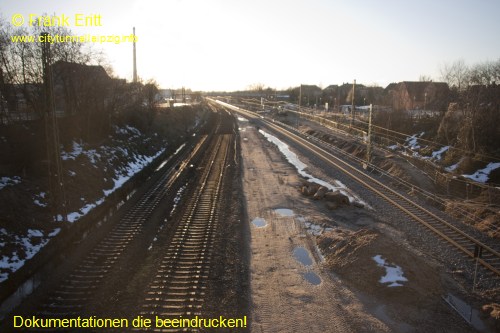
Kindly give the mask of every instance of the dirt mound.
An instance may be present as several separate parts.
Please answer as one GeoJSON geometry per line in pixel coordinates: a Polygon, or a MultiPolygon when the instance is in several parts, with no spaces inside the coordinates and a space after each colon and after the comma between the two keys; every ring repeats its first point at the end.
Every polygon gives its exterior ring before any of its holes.
{"type": "MultiPolygon", "coordinates": [[[[349,197],[342,193],[338,191],[333,191],[317,184],[306,182],[308,181],[303,180],[300,187],[300,191],[304,196],[310,197],[314,200],[323,200],[325,203],[328,209],[332,210],[336,209],[341,206],[346,206],[350,205],[349,197]]],[[[361,204],[357,206],[362,207],[361,204]]]]}
{"type": "Polygon", "coordinates": [[[410,181],[412,179],[411,178],[406,171],[397,164],[387,159],[385,159],[380,162],[379,167],[390,174],[398,178],[402,179],[406,181],[410,181]]]}
{"type": "Polygon", "coordinates": [[[345,267],[348,265],[354,264],[359,260],[358,251],[372,243],[378,236],[376,232],[366,229],[362,229],[358,231],[354,232],[348,230],[336,229],[335,230],[324,234],[318,238],[318,245],[322,251],[322,252],[327,254],[327,265],[336,271],[345,267]]]}

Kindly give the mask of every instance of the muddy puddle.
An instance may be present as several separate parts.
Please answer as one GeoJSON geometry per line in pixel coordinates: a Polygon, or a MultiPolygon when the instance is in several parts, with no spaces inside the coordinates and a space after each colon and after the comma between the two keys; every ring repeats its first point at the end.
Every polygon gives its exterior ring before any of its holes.
{"type": "MultiPolygon", "coordinates": [[[[313,261],[308,250],[307,250],[303,247],[296,247],[293,251],[293,255],[296,260],[303,265],[307,267],[308,267],[312,266],[313,262],[313,261]]],[[[321,278],[315,273],[311,271],[309,271],[301,274],[302,277],[307,281],[313,285],[319,285],[321,282],[321,278]]]]}
{"type": "Polygon", "coordinates": [[[311,266],[313,262],[310,256],[308,251],[305,248],[301,247],[297,247],[293,250],[293,254],[296,260],[302,264],[306,266],[311,266]]]}
{"type": "Polygon", "coordinates": [[[275,209],[274,211],[278,216],[283,217],[290,217],[294,216],[294,214],[293,210],[284,208],[278,208],[280,209],[275,209]]]}
{"type": "Polygon", "coordinates": [[[312,272],[307,272],[302,274],[303,278],[310,283],[314,285],[318,285],[321,283],[321,279],[316,273],[312,272]]]}
{"type": "Polygon", "coordinates": [[[267,224],[266,220],[263,218],[258,217],[254,219],[253,218],[252,223],[253,225],[258,228],[265,227],[267,224]]]}

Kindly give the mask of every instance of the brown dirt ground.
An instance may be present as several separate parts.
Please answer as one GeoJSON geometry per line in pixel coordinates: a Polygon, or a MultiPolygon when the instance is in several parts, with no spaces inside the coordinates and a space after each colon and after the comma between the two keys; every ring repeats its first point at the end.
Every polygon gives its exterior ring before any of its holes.
{"type": "Polygon", "coordinates": [[[408,247],[400,233],[377,220],[368,209],[345,207],[332,211],[327,210],[324,203],[307,198],[299,192],[301,182],[293,167],[286,162],[274,145],[268,142],[247,122],[240,122],[243,165],[243,190],[250,229],[250,273],[252,332],[418,332],[423,331],[468,332],[474,331],[442,301],[441,297],[451,288],[451,282],[436,263],[430,261],[417,251],[408,247]],[[377,282],[385,271],[371,258],[378,254],[401,267],[408,282],[402,287],[389,288],[377,282]],[[300,263],[293,257],[293,250],[300,246],[308,250],[314,261],[309,267],[300,263]],[[306,231],[304,220],[320,225],[333,227],[317,238],[306,231]],[[313,272],[321,278],[320,285],[313,285],[301,276],[307,272],[313,272]],[[296,215],[283,217],[276,213],[277,208],[291,208],[296,215]],[[344,244],[333,251],[325,246],[330,238],[344,244]],[[251,221],[258,217],[265,219],[266,227],[256,227],[251,221]],[[325,258],[319,253],[317,242],[325,253],[325,258]]]}

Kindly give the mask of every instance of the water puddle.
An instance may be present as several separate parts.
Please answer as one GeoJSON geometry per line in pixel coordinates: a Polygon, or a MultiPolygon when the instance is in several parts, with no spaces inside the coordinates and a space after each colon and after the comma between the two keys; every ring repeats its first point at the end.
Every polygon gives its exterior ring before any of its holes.
{"type": "Polygon", "coordinates": [[[471,325],[476,329],[480,331],[484,330],[486,327],[482,320],[480,319],[479,315],[479,311],[472,308],[472,306],[468,304],[464,301],[450,293],[448,293],[443,299],[464,319],[471,325]]]}
{"type": "Polygon", "coordinates": [[[301,247],[297,247],[293,250],[293,254],[296,260],[300,262],[302,264],[306,266],[311,266],[313,262],[310,256],[308,251],[305,248],[301,247]]]}
{"type": "Polygon", "coordinates": [[[279,208],[274,210],[276,214],[277,214],[282,217],[290,217],[294,216],[294,214],[293,210],[284,208],[279,208]]]}
{"type": "Polygon", "coordinates": [[[258,217],[253,220],[252,219],[252,224],[256,227],[264,227],[268,224],[267,223],[264,218],[263,218],[258,217]]]}
{"type": "Polygon", "coordinates": [[[310,283],[314,285],[318,285],[321,283],[321,279],[316,273],[312,272],[307,272],[303,274],[302,273],[303,278],[310,283]]]}

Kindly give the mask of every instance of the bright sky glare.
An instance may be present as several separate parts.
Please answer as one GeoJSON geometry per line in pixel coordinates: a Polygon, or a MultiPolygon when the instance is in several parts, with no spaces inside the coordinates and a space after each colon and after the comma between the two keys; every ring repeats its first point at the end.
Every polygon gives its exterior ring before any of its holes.
{"type": "MultiPolygon", "coordinates": [[[[392,81],[417,80],[420,75],[431,76],[435,81],[440,79],[439,69],[442,65],[462,58],[468,65],[500,58],[500,45],[498,41],[500,4],[499,0],[425,0],[415,1],[393,0],[184,0],[62,0],[1,0],[0,5],[1,16],[9,25],[14,14],[51,14],[73,16],[78,13],[87,15],[100,14],[102,27],[70,27],[76,34],[113,35],[130,35],[135,25],[138,38],[137,49],[138,74],[143,80],[154,79],[164,88],[188,87],[194,90],[231,90],[246,89],[250,84],[260,83],[273,88],[283,89],[301,84],[315,84],[324,87],[354,80],[359,83],[385,86],[392,81]]],[[[102,46],[117,76],[132,80],[132,43],[104,43],[102,46]]]]}

